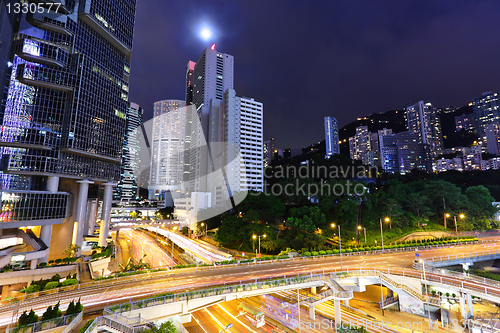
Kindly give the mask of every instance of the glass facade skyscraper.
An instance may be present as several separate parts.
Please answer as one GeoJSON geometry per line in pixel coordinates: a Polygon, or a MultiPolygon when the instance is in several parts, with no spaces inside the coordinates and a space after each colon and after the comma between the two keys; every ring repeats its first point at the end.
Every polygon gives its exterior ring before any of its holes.
{"type": "Polygon", "coordinates": [[[122,153],[121,176],[120,182],[119,182],[114,194],[114,199],[127,202],[136,200],[139,196],[138,189],[138,184],[140,156],[140,152],[141,146],[140,142],[142,137],[142,126],[143,110],[137,103],[130,103],[126,116],[126,129],[123,144],[122,153]]]}
{"type": "Polygon", "coordinates": [[[340,154],[339,139],[339,135],[338,124],[336,118],[330,117],[324,117],[325,136],[326,148],[326,157],[330,157],[335,154],[340,154]]]}
{"type": "Polygon", "coordinates": [[[480,96],[475,98],[470,102],[473,108],[474,118],[476,123],[478,135],[482,139],[485,135],[485,129],[487,124],[494,122],[500,122],[500,104],[499,97],[497,92],[485,92],[480,96]]]}
{"type": "MultiPolygon", "coordinates": [[[[18,23],[13,33],[11,57],[12,68],[8,85],[5,107],[0,115],[0,164],[3,193],[9,193],[23,209],[24,219],[30,220],[30,226],[58,224],[55,230],[65,235],[58,245],[64,247],[71,242],[80,245],[82,241],[89,186],[104,186],[104,200],[103,219],[107,222],[107,211],[111,204],[112,187],[120,180],[120,164],[127,117],[130,63],[134,26],[136,0],[60,0],[61,6],[50,6],[51,2],[39,2],[39,6],[46,6],[44,12],[17,14],[18,23]],[[37,191],[39,196],[49,196],[58,193],[67,200],[54,201],[54,205],[63,205],[65,209],[64,220],[60,220],[61,214],[45,214],[43,218],[39,214],[44,205],[29,199],[29,191],[37,191]],[[41,222],[44,218],[53,222],[41,222]]],[[[40,236],[49,247],[51,230],[40,230],[40,236]]],[[[5,200],[2,194],[2,212],[9,211],[13,205],[5,200]]],[[[14,222],[22,220],[9,212],[13,228],[19,225],[14,222]]],[[[59,212],[61,207],[57,206],[53,212],[59,212]]]]}

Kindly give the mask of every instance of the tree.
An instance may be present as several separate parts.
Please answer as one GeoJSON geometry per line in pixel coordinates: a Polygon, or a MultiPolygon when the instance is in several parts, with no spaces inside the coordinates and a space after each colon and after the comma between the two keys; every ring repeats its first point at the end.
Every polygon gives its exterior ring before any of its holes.
{"type": "Polygon", "coordinates": [[[319,226],[323,226],[326,224],[325,215],[320,211],[319,207],[309,207],[305,207],[293,208],[290,211],[290,217],[286,221],[285,225],[293,229],[305,231],[311,233],[315,231],[319,226]]]}
{"type": "Polygon", "coordinates": [[[144,331],[144,332],[149,333],[177,333],[178,331],[172,321],[168,321],[163,323],[162,322],[159,326],[157,325],[156,325],[152,328],[149,330],[144,331]]]}
{"type": "Polygon", "coordinates": [[[71,243],[68,247],[64,252],[66,256],[66,258],[72,258],[76,256],[76,255],[80,249],[80,248],[78,245],[71,243]]]}
{"type": "Polygon", "coordinates": [[[497,212],[497,208],[491,204],[495,200],[490,194],[489,190],[481,185],[479,186],[471,186],[466,189],[465,194],[468,200],[468,213],[471,217],[486,218],[490,218],[497,212]]]}
{"type": "Polygon", "coordinates": [[[412,192],[407,195],[407,201],[409,209],[417,218],[417,225],[420,226],[420,217],[427,217],[431,211],[428,207],[428,198],[420,193],[416,192],[412,192]]]}

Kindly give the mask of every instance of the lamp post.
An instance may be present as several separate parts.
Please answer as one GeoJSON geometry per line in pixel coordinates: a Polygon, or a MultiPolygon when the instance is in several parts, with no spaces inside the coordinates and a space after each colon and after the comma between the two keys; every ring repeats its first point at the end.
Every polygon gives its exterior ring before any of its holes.
{"type": "MultiPolygon", "coordinates": [[[[457,246],[459,243],[458,229],[457,226],[457,218],[456,220],[457,216],[455,215],[454,215],[454,219],[456,232],[457,240],[457,246]]],[[[466,215],[462,214],[457,215],[462,219],[466,217],[464,216],[466,215]]]]}
{"type": "Polygon", "coordinates": [[[444,228],[447,229],[447,217],[448,219],[451,215],[448,213],[447,212],[444,216],[444,228]]]}
{"type": "MultiPolygon", "coordinates": [[[[382,218],[380,218],[380,224],[381,238],[382,248],[382,252],[384,252],[384,248],[383,235],[382,222],[382,218]]],[[[386,222],[390,222],[390,221],[389,217],[385,217],[384,220],[386,222]]]]}
{"type": "Polygon", "coordinates": [[[363,228],[359,225],[358,225],[357,230],[357,245],[359,245],[359,236],[360,230],[363,228]]]}
{"type": "MultiPolygon", "coordinates": [[[[340,225],[338,225],[339,242],[340,259],[341,271],[343,270],[342,259],[342,255],[341,238],[341,234],[340,225]]],[[[335,228],[335,224],[333,222],[331,225],[332,228],[335,228]]]]}
{"type": "Polygon", "coordinates": [[[432,324],[430,314],[430,305],[427,287],[426,277],[425,264],[425,260],[421,259],[420,258],[419,262],[422,263],[423,273],[424,282],[424,286],[426,294],[427,302],[427,309],[429,324],[429,328],[432,332],[432,324]]]}
{"type": "Polygon", "coordinates": [[[203,221],[201,224],[202,227],[205,226],[205,240],[207,237],[207,223],[206,225],[203,221]]]}
{"type": "Polygon", "coordinates": [[[266,234],[262,234],[264,235],[253,235],[253,239],[259,238],[258,239],[258,250],[259,258],[261,254],[260,245],[260,241],[261,237],[267,238],[265,237],[267,237],[266,234]]]}

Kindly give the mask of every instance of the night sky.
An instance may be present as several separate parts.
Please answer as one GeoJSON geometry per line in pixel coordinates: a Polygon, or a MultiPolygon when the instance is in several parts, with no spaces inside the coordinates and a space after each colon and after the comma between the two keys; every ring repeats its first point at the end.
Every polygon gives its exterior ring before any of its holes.
{"type": "Polygon", "coordinates": [[[275,136],[277,148],[302,147],[324,139],[323,116],[335,116],[341,127],[361,116],[390,109],[402,109],[406,104],[423,100],[439,107],[462,106],[483,92],[500,90],[500,0],[483,0],[460,1],[456,0],[312,1],[273,0],[181,1],[147,0],[137,2],[137,8],[130,88],[130,101],[140,104],[145,110],[145,120],[151,119],[154,101],[166,99],[185,99],[185,70],[188,60],[196,61],[204,48],[215,41],[218,51],[233,55],[235,63],[235,89],[238,96],[252,97],[264,104],[264,140],[275,136]],[[204,25],[213,29],[214,36],[208,41],[202,41],[198,34],[204,25]]]}

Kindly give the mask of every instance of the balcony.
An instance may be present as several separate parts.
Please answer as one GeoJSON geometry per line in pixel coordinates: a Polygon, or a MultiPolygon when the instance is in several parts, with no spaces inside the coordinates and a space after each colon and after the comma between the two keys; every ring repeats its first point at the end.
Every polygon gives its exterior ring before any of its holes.
{"type": "Polygon", "coordinates": [[[49,30],[68,36],[73,36],[72,32],[66,28],[66,24],[65,23],[48,17],[42,14],[38,13],[33,13],[29,12],[26,17],[27,21],[34,26],[45,30],[49,30]]]}
{"type": "Polygon", "coordinates": [[[70,203],[71,194],[64,192],[58,192],[54,193],[42,191],[22,191],[0,190],[1,201],[0,208],[0,224],[3,228],[7,228],[31,225],[33,226],[38,225],[53,224],[57,219],[61,223],[62,219],[70,217],[70,203]]]}
{"type": "Polygon", "coordinates": [[[20,34],[21,39],[14,42],[12,49],[13,52],[26,61],[55,66],[62,68],[68,63],[69,54],[63,49],[39,40],[30,39],[30,37],[22,34],[20,34]]]}
{"type": "Polygon", "coordinates": [[[23,128],[12,130],[4,126],[0,131],[3,137],[8,138],[5,142],[0,140],[0,146],[15,147],[30,149],[53,150],[57,146],[60,139],[57,133],[50,130],[45,129],[23,128]]]}
{"type": "Polygon", "coordinates": [[[16,78],[18,81],[27,85],[36,86],[61,91],[72,92],[77,82],[77,79],[75,74],[44,67],[28,64],[20,64],[17,69],[17,73],[16,78]]]}

